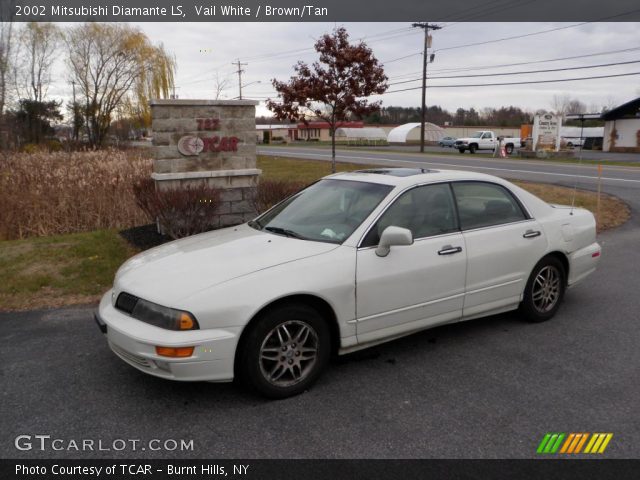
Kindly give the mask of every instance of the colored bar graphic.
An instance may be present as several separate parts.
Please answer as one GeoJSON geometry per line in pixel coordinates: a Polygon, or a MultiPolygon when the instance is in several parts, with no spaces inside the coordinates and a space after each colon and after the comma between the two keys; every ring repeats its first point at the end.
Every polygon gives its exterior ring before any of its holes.
{"type": "Polygon", "coordinates": [[[571,453],[580,453],[581,450],[586,441],[589,436],[589,433],[582,433],[581,436],[581,438],[579,442],[576,446],[574,451],[571,453]]]}
{"type": "Polygon", "coordinates": [[[547,433],[543,438],[537,449],[537,453],[552,454],[556,453],[560,447],[564,438],[566,437],[565,433],[547,433]]]}
{"type": "Polygon", "coordinates": [[[550,432],[549,434],[548,432],[543,438],[541,442],[538,447],[537,452],[538,454],[543,453],[545,447],[547,443],[551,436],[550,432]]]}
{"type": "Polygon", "coordinates": [[[612,433],[594,433],[585,450],[584,453],[588,453],[592,454],[596,453],[600,454],[604,452],[610,441],[613,435],[612,433]]]}
{"type": "Polygon", "coordinates": [[[560,453],[567,453],[567,451],[569,447],[575,439],[576,435],[575,433],[570,433],[560,451],[560,453]]]}
{"type": "Polygon", "coordinates": [[[590,454],[601,454],[605,451],[613,436],[613,433],[568,433],[570,434],[550,432],[545,434],[537,449],[537,454],[553,454],[557,453],[564,454],[577,454],[581,453],[590,454]]]}

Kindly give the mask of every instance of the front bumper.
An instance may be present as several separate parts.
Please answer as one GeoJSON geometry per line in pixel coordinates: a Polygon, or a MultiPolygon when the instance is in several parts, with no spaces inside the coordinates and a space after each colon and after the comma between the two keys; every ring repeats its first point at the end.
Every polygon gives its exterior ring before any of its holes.
{"type": "Polygon", "coordinates": [[[106,334],[109,346],[118,357],[130,365],[148,374],[168,379],[182,381],[232,381],[233,377],[235,351],[240,333],[240,327],[219,329],[205,329],[180,332],[163,329],[137,320],[116,309],[112,304],[112,292],[108,291],[102,298],[95,319],[101,331],[106,334]],[[191,357],[183,358],[162,357],[156,354],[155,346],[176,347],[194,346],[194,352],[191,357]]]}

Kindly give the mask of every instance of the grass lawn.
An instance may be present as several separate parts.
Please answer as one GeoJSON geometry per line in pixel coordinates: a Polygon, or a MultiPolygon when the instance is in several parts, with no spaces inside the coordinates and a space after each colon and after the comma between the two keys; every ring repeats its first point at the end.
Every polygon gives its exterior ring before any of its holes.
{"type": "Polygon", "coordinates": [[[115,230],[101,230],[92,232],[6,241],[0,242],[0,276],[4,279],[0,284],[0,310],[20,310],[95,302],[111,286],[115,272],[120,265],[135,252],[115,230]]]}
{"type": "MultiPolygon", "coordinates": [[[[117,268],[128,258],[137,252],[114,230],[98,230],[91,232],[7,241],[0,241],[0,276],[3,280],[0,284],[0,310],[21,310],[96,302],[104,292],[110,288],[117,268]]],[[[259,156],[258,167],[263,170],[263,178],[282,180],[288,179],[302,181],[310,183],[330,173],[330,162],[259,156]]],[[[601,199],[599,229],[612,228],[625,222],[629,217],[629,209],[624,203],[616,198],[603,194],[601,199]]],[[[519,185],[551,203],[570,204],[573,190],[569,188],[518,181],[519,185]]],[[[597,194],[585,191],[578,191],[575,204],[596,212],[597,194]]],[[[338,171],[356,170],[376,166],[363,164],[337,163],[338,171]]]]}

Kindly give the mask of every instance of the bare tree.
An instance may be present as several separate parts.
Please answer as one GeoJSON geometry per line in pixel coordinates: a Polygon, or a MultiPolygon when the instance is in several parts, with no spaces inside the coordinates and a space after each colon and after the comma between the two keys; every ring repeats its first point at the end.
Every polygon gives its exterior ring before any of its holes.
{"type": "Polygon", "coordinates": [[[86,130],[91,146],[101,146],[106,139],[115,110],[124,103],[133,101],[144,117],[148,108],[148,99],[160,96],[167,96],[173,85],[174,62],[161,46],[155,47],[142,32],[126,24],[113,24],[85,23],[73,27],[67,32],[66,39],[68,50],[67,63],[72,81],[78,86],[81,107],[84,111],[86,130]]]}
{"type": "Polygon", "coordinates": [[[17,33],[18,44],[15,50],[14,73],[14,84],[18,98],[32,100],[40,103],[44,101],[51,82],[51,73],[52,67],[58,55],[62,34],[60,29],[53,23],[28,22],[17,33]]]}
{"type": "Polygon", "coordinates": [[[565,111],[565,115],[572,114],[582,114],[586,113],[587,109],[586,104],[581,101],[577,99],[571,99],[568,104],[565,111]]]}
{"type": "Polygon", "coordinates": [[[551,104],[551,106],[555,114],[564,116],[567,112],[567,109],[571,101],[571,97],[566,94],[561,95],[554,95],[551,104]]]}
{"type": "Polygon", "coordinates": [[[0,117],[4,113],[4,109],[7,102],[8,82],[9,78],[11,51],[12,53],[13,25],[11,21],[10,4],[0,5],[0,117]]]}
{"type": "Polygon", "coordinates": [[[214,99],[218,101],[221,97],[223,91],[226,90],[229,85],[229,77],[222,78],[217,70],[214,77],[214,99]]]}

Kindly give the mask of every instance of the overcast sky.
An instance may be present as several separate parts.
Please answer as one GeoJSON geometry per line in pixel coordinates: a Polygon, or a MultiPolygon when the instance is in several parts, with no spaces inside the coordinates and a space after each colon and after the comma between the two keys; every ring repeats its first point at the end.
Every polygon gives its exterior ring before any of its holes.
{"type": "MultiPolygon", "coordinates": [[[[588,69],[506,76],[429,80],[429,86],[457,84],[482,84],[595,76],[640,72],[640,23],[487,23],[445,23],[442,29],[433,33],[432,51],[436,54],[434,63],[429,64],[429,76],[473,75],[561,68],[635,61],[639,63],[588,69]],[[595,54],[636,48],[631,51],[566,60],[513,66],[494,66],[595,54]],[[508,40],[460,48],[453,47],[539,32],[553,30],[549,32],[508,40]]],[[[312,47],[315,39],[337,26],[332,23],[142,23],[138,26],[155,42],[162,42],[167,50],[175,54],[177,61],[177,93],[180,98],[212,98],[215,74],[229,83],[222,98],[235,98],[238,94],[238,80],[231,63],[238,58],[245,63],[242,84],[257,82],[244,88],[243,96],[262,100],[274,95],[270,79],[287,79],[292,73],[292,66],[299,60],[311,62],[318,58],[312,47]]],[[[623,77],[548,84],[453,88],[428,88],[427,105],[437,104],[451,111],[459,107],[477,109],[513,105],[532,110],[551,108],[554,95],[568,95],[577,98],[592,108],[619,104],[640,96],[640,75],[623,77]]],[[[353,41],[362,38],[384,65],[391,84],[389,91],[420,86],[420,81],[397,83],[421,78],[422,30],[410,28],[409,23],[344,23],[353,41]]],[[[381,95],[384,106],[420,106],[420,89],[381,95]]],[[[71,92],[60,61],[50,93],[54,98],[68,98],[71,92]]],[[[257,114],[269,114],[261,105],[257,114]]]]}

